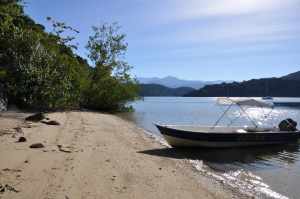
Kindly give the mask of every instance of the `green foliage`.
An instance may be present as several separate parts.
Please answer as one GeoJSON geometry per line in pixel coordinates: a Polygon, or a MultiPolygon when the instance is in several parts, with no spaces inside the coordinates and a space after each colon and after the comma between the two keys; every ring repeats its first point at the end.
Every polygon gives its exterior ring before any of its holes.
{"type": "Polygon", "coordinates": [[[4,69],[0,67],[0,81],[5,79],[7,74],[6,70],[4,70],[4,69]]]}
{"type": "Polygon", "coordinates": [[[75,45],[71,43],[75,38],[75,36],[68,36],[70,35],[63,36],[63,32],[64,33],[67,31],[74,33],[79,33],[79,31],[75,29],[70,26],[66,25],[67,24],[63,22],[59,22],[55,20],[50,17],[47,17],[47,19],[52,25],[53,29],[51,33],[53,35],[54,35],[57,40],[58,44],[59,44],[62,46],[66,46],[72,49],[76,49],[78,48],[77,45],[75,45]]]}
{"type": "Polygon", "coordinates": [[[94,35],[90,37],[87,47],[90,52],[89,58],[95,63],[95,68],[90,67],[87,61],[74,53],[73,50],[78,47],[72,43],[75,37],[66,33],[78,33],[78,31],[62,22],[58,22],[49,17],[47,19],[52,23],[53,29],[50,33],[45,32],[43,26],[35,23],[32,19],[24,14],[23,8],[20,0],[0,0],[0,81],[5,83],[6,92],[10,103],[15,103],[20,106],[28,108],[49,109],[57,109],[72,108],[82,106],[86,106],[99,109],[109,110],[122,108],[127,101],[135,98],[136,94],[136,82],[129,75],[130,66],[120,58],[126,53],[127,45],[124,41],[125,35],[118,34],[119,27],[115,25],[110,26],[104,25],[98,28],[94,27],[94,35]]]}
{"type": "Polygon", "coordinates": [[[1,45],[0,50],[2,71],[5,71],[9,96],[9,100],[23,107],[46,109],[53,109],[74,107],[78,106],[81,95],[81,88],[82,79],[87,77],[87,69],[83,68],[87,66],[80,65],[77,59],[73,54],[71,49],[63,44],[58,43],[59,37],[54,38],[51,34],[45,33],[41,27],[30,20],[23,13],[20,5],[13,3],[14,6],[9,4],[5,5],[1,5],[1,10],[6,11],[6,15],[2,15],[3,17],[0,23],[0,41],[1,45]],[[10,7],[16,10],[20,11],[11,15],[10,7]],[[21,9],[15,9],[18,5],[21,9]]]}
{"type": "Polygon", "coordinates": [[[122,59],[127,49],[127,45],[125,42],[125,35],[118,32],[120,28],[117,24],[109,25],[105,24],[99,27],[93,27],[94,34],[89,37],[87,48],[89,51],[89,58],[95,63],[95,69],[93,70],[92,79],[88,92],[87,105],[92,108],[104,110],[115,109],[122,109],[128,100],[134,100],[137,96],[138,87],[135,79],[131,78],[129,72],[131,67],[122,59]]]}

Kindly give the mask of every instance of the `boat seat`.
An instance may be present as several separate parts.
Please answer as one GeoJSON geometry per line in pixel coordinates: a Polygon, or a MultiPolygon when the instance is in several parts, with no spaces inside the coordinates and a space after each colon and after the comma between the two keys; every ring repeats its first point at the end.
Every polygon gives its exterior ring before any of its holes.
{"type": "Polygon", "coordinates": [[[238,129],[237,128],[236,133],[246,133],[248,132],[244,129],[238,129]]]}
{"type": "Polygon", "coordinates": [[[274,131],[275,129],[274,128],[270,128],[256,127],[246,127],[244,130],[248,132],[263,132],[274,131]]]}

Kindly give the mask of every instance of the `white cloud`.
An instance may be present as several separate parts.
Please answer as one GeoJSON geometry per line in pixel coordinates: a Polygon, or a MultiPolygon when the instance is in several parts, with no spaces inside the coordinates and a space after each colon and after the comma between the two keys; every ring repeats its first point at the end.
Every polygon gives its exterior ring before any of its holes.
{"type": "Polygon", "coordinates": [[[145,35],[144,39],[149,41],[150,45],[157,44],[161,45],[168,44],[170,45],[178,43],[185,44],[214,42],[235,43],[254,43],[275,42],[299,38],[300,28],[299,18],[300,0],[167,0],[163,1],[153,0],[151,5],[149,1],[145,1],[148,9],[147,15],[149,16],[148,24],[157,23],[155,28],[153,25],[149,35],[145,35]],[[152,13],[150,18],[149,13],[152,13]]]}
{"type": "Polygon", "coordinates": [[[241,20],[239,21],[229,22],[231,23],[225,22],[217,25],[211,24],[201,27],[195,27],[187,31],[183,32],[176,37],[181,38],[185,38],[191,42],[219,42],[221,41],[229,43],[241,43],[258,42],[262,42],[279,41],[289,39],[299,35],[300,31],[300,23],[296,23],[299,25],[293,24],[279,23],[267,21],[266,22],[241,20]]]}
{"type": "Polygon", "coordinates": [[[177,26],[172,29],[171,28],[166,31],[157,31],[143,37],[143,41],[138,41],[151,46],[174,46],[181,47],[195,45],[202,45],[225,44],[237,45],[260,44],[274,43],[296,39],[298,39],[300,34],[300,22],[289,23],[266,20],[238,19],[229,21],[225,20],[217,23],[195,24],[187,26],[177,26]]]}
{"type": "Polygon", "coordinates": [[[209,17],[228,16],[245,15],[263,13],[273,12],[283,10],[295,6],[300,5],[299,0],[177,0],[170,3],[169,1],[169,5],[166,5],[170,8],[170,12],[167,12],[163,15],[169,20],[182,20],[197,19],[201,17],[209,17]]]}

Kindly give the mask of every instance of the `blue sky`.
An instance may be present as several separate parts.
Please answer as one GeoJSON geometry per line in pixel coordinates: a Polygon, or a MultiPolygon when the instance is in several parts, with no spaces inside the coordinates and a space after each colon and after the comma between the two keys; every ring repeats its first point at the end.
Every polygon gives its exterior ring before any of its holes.
{"type": "Polygon", "coordinates": [[[130,65],[134,66],[133,74],[139,77],[162,77],[170,75],[184,79],[205,80],[243,80],[263,77],[280,76],[300,70],[300,0],[108,0],[27,0],[26,12],[38,22],[47,26],[46,17],[50,16],[57,20],[65,22],[80,31],[76,38],[79,45],[78,53],[85,57],[87,53],[84,47],[91,32],[91,26],[104,23],[118,22],[122,27],[121,31],[127,34],[128,50],[126,58],[130,65]]]}

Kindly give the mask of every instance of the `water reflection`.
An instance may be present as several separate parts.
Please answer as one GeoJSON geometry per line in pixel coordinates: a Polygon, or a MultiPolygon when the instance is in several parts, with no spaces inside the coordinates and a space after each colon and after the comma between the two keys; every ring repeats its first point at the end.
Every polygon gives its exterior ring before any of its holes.
{"type": "MultiPolygon", "coordinates": [[[[167,157],[171,158],[180,159],[203,160],[207,165],[216,166],[213,164],[234,164],[238,165],[242,164],[250,166],[248,164],[254,165],[258,163],[262,164],[262,162],[265,162],[265,165],[274,166],[274,158],[280,162],[284,164],[291,164],[295,163],[298,159],[299,148],[298,144],[288,144],[290,145],[277,146],[261,147],[253,148],[255,147],[239,148],[219,149],[197,148],[171,148],[155,149],[138,152],[150,155],[167,157]]],[[[278,166],[277,162],[275,166],[278,166]]],[[[222,167],[225,169],[227,167],[222,167]]]]}

